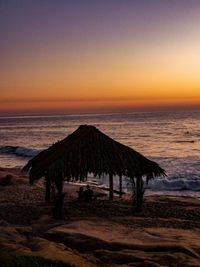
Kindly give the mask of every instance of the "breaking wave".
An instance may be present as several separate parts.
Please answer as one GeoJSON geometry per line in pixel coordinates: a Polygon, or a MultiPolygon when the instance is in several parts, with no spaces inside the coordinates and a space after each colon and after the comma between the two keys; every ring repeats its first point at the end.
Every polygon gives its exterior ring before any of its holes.
{"type": "Polygon", "coordinates": [[[41,150],[31,148],[16,146],[0,146],[0,153],[3,154],[13,154],[20,157],[31,157],[29,158],[36,156],[41,150]]]}
{"type": "Polygon", "coordinates": [[[154,180],[149,182],[148,189],[152,190],[153,191],[192,191],[199,192],[200,190],[200,179],[192,178],[186,178],[188,179],[180,178],[176,178],[168,177],[170,178],[156,179],[154,180]]]}
{"type": "MultiPolygon", "coordinates": [[[[187,157],[183,158],[169,157],[156,157],[152,159],[156,161],[166,170],[171,170],[167,174],[168,176],[164,178],[158,178],[149,182],[149,183],[146,187],[147,191],[149,190],[152,192],[171,192],[172,194],[178,191],[184,193],[191,191],[200,194],[200,157],[187,157]]],[[[27,147],[15,146],[11,146],[0,146],[0,154],[11,154],[21,158],[29,159],[37,155],[41,150],[27,147]]],[[[109,185],[109,178],[106,174],[97,181],[107,186],[109,185]]],[[[130,191],[131,189],[127,179],[123,179],[123,191],[130,191]]],[[[119,185],[119,177],[114,177],[114,185],[117,189],[119,185]]],[[[91,178],[94,179],[94,177],[91,178]]]]}

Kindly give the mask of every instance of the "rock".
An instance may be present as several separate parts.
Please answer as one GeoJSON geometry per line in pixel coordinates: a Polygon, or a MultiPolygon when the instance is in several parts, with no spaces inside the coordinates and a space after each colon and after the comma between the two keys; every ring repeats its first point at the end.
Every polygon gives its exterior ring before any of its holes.
{"type": "Polygon", "coordinates": [[[7,175],[3,177],[0,177],[0,186],[10,186],[12,183],[12,175],[7,175]]]}

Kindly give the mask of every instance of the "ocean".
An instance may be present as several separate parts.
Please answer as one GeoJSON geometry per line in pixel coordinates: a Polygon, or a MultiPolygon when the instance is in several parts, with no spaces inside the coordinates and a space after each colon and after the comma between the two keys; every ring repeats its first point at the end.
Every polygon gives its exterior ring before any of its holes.
{"type": "MultiPolygon", "coordinates": [[[[148,184],[146,194],[158,194],[184,196],[193,196],[200,197],[200,111],[166,111],[164,112],[145,112],[123,113],[72,115],[27,116],[0,117],[0,167],[22,167],[34,156],[42,150],[47,148],[54,143],[64,138],[78,128],[79,125],[87,124],[95,126],[108,135],[118,141],[134,149],[150,159],[156,161],[160,166],[166,170],[167,178],[158,178],[148,184]]],[[[107,177],[102,177],[102,182],[107,184],[107,177]]],[[[124,188],[128,187],[124,181],[124,188]]]]}

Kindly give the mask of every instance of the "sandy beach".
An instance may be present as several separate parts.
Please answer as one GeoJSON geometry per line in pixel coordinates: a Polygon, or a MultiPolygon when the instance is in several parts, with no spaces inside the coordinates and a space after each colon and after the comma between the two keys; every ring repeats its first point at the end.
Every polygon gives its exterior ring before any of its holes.
{"type": "MultiPolygon", "coordinates": [[[[200,198],[155,196],[145,197],[143,212],[138,214],[132,212],[130,198],[124,195],[122,199],[115,195],[114,201],[109,201],[107,196],[101,197],[90,203],[82,203],[77,201],[77,195],[78,185],[66,183],[64,189],[66,193],[64,208],[66,219],[58,221],[52,219],[52,204],[46,204],[44,200],[44,183],[42,179],[33,186],[30,185],[27,176],[18,169],[12,169],[0,168],[0,236],[1,258],[21,256],[36,256],[53,260],[60,260],[73,266],[172,266],[200,266],[200,198]]],[[[106,193],[93,185],[94,193],[106,193]]]]}

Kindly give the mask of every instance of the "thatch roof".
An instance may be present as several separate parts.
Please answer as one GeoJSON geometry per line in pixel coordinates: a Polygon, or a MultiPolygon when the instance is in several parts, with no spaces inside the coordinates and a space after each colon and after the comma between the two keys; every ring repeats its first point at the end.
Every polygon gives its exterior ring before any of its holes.
{"type": "Polygon", "coordinates": [[[98,175],[107,174],[131,177],[146,176],[150,178],[165,175],[165,171],[156,163],[146,158],[142,155],[129,147],[122,144],[112,139],[97,129],[96,127],[87,125],[81,125],[78,129],[61,141],[57,142],[47,149],[41,152],[27,163],[27,165],[22,169],[29,173],[30,181],[33,182],[48,173],[52,179],[58,176],[62,176],[63,179],[71,180],[72,178],[81,179],[87,177],[88,173],[92,173],[96,176],[98,175]]]}

